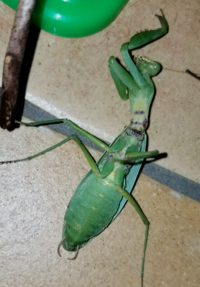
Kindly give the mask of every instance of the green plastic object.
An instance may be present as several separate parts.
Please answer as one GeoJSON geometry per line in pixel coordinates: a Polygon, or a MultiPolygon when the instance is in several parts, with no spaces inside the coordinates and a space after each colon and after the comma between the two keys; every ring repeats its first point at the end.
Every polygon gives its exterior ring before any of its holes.
{"type": "MultiPolygon", "coordinates": [[[[108,26],[117,16],[125,5],[129,0],[37,0],[32,19],[33,23],[37,25],[40,28],[48,32],[58,36],[74,38],[87,36],[98,32],[108,26]]],[[[16,11],[19,0],[2,0],[2,1],[16,11]]]]}

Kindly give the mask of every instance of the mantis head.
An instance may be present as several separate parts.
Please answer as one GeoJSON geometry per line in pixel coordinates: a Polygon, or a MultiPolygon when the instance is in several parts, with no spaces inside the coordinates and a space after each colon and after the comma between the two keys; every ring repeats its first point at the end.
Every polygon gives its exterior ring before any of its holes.
{"type": "Polygon", "coordinates": [[[150,77],[156,76],[161,70],[161,65],[159,63],[149,59],[147,57],[138,55],[135,58],[135,62],[138,69],[143,76],[144,78],[147,74],[150,77]]]}

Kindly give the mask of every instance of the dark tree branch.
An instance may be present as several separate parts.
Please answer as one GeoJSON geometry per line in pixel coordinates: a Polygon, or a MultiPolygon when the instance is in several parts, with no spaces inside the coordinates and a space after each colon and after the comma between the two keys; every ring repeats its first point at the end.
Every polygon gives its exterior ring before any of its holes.
{"type": "Polygon", "coordinates": [[[13,26],[11,33],[10,39],[4,61],[2,89],[1,115],[0,124],[2,128],[10,130],[14,128],[15,112],[18,92],[19,80],[20,72],[27,40],[31,18],[36,0],[19,0],[19,2],[13,26]]]}

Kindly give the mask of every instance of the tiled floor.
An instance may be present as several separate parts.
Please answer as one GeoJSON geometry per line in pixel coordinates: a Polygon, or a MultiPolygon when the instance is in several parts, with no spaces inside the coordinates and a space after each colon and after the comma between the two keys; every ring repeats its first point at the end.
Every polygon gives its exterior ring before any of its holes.
{"type": "MultiPolygon", "coordinates": [[[[102,32],[86,38],[76,39],[59,38],[41,31],[27,86],[27,99],[47,111],[58,117],[68,117],[89,131],[107,141],[111,142],[129,121],[129,104],[121,102],[108,72],[107,61],[110,55],[121,58],[119,52],[121,44],[127,41],[133,34],[142,29],[159,27],[159,23],[154,15],[162,8],[169,22],[170,30],[168,35],[138,52],[161,62],[164,68],[161,74],[155,78],[157,93],[153,104],[149,132],[149,149],[168,153],[168,157],[158,162],[158,164],[199,183],[200,139],[198,129],[200,118],[199,108],[200,104],[199,90],[200,86],[199,81],[182,72],[188,69],[200,74],[199,65],[200,60],[199,49],[200,34],[199,29],[199,2],[186,0],[174,2],[154,0],[150,1],[130,1],[114,23],[102,32]]],[[[75,261],[68,261],[66,252],[62,251],[63,258],[58,258],[56,248],[61,238],[62,222],[65,210],[73,191],[90,167],[74,143],[69,143],[49,154],[28,162],[0,166],[0,186],[2,197],[1,207],[2,213],[1,225],[3,237],[1,244],[1,282],[2,286],[120,286],[140,286],[140,273],[144,228],[140,219],[128,204],[122,213],[109,228],[82,250],[75,261]]],[[[200,283],[199,269],[200,255],[199,203],[172,190],[142,175],[134,192],[137,199],[151,223],[145,271],[145,286],[165,286],[169,287],[180,286],[197,287],[200,283]]],[[[59,141],[61,135],[51,135],[38,130],[21,127],[13,132],[0,131],[0,160],[24,157],[41,150],[59,141]]],[[[14,15],[12,10],[0,2],[0,65],[1,71],[4,56],[14,15]]]]}
{"type": "MultiPolygon", "coordinates": [[[[60,241],[64,214],[68,203],[73,192],[89,168],[85,158],[75,143],[71,142],[49,153],[29,162],[2,165],[0,178],[1,194],[1,232],[2,236],[1,243],[1,286],[80,286],[140,286],[140,271],[145,228],[140,218],[131,206],[127,204],[123,212],[109,228],[80,251],[77,259],[71,262],[67,258],[68,254],[61,248],[62,258],[58,257],[56,249],[60,241]]],[[[145,176],[141,175],[133,194],[151,222],[145,269],[145,286],[179,286],[198,287],[200,280],[199,268],[200,258],[199,245],[200,239],[199,220],[200,212],[199,203],[172,190],[145,176]]],[[[60,137],[47,134],[39,130],[23,127],[11,133],[8,139],[6,130],[2,132],[1,147],[1,159],[8,158],[7,152],[9,149],[9,158],[20,157],[35,153],[59,141],[60,137]]],[[[94,151],[93,156],[98,156],[94,151]]]]}

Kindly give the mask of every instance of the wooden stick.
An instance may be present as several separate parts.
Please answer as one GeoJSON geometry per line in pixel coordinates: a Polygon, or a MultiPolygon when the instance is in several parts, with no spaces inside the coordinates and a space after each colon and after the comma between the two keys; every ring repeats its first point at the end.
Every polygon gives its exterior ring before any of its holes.
{"type": "Polygon", "coordinates": [[[11,130],[14,126],[15,114],[16,105],[17,101],[18,89],[20,72],[27,40],[31,18],[36,0],[19,0],[18,8],[17,9],[13,26],[7,50],[4,61],[2,89],[1,115],[0,124],[3,129],[11,130]]]}

